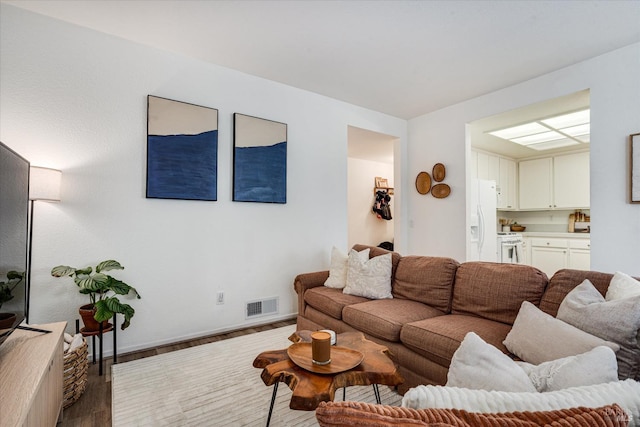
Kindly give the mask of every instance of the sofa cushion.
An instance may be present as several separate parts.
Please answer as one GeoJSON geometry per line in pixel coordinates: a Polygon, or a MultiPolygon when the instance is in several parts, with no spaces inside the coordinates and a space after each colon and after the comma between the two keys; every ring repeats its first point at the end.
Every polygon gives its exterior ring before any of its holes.
{"type": "Polygon", "coordinates": [[[514,354],[526,362],[536,364],[586,352],[598,346],[608,346],[616,353],[620,348],[618,344],[599,338],[545,313],[529,302],[523,302],[521,309],[513,326],[504,340],[504,345],[514,354]]]}
{"type": "Polygon", "coordinates": [[[376,405],[362,402],[346,401],[339,402],[321,402],[316,411],[316,418],[321,427],[346,426],[365,426],[388,427],[410,426],[449,427],[477,426],[488,427],[531,427],[544,426],[567,427],[573,426],[592,427],[628,427],[629,417],[621,407],[615,404],[592,408],[583,407],[542,411],[527,411],[491,413],[474,412],[457,409],[432,408],[418,409],[385,405],[376,405]]]}
{"type": "Polygon", "coordinates": [[[342,315],[343,321],[349,325],[369,335],[393,342],[400,342],[400,332],[404,324],[421,319],[445,315],[442,311],[415,301],[400,299],[387,299],[385,300],[374,300],[351,305],[344,308],[342,315]]]}
{"type": "Polygon", "coordinates": [[[493,346],[488,344],[473,332],[469,332],[465,337],[453,356],[448,373],[446,386],[453,387],[462,387],[466,388],[515,392],[534,392],[536,389],[526,372],[514,361],[510,357],[493,346]]]}
{"type": "Polygon", "coordinates": [[[560,390],[572,387],[606,383],[618,380],[618,367],[615,354],[611,348],[604,346],[599,346],[585,353],[554,360],[535,365],[521,361],[515,362],[528,376],[537,391],[544,392],[560,390]]]}
{"type": "Polygon", "coordinates": [[[419,256],[407,256],[401,258],[397,268],[393,288],[394,297],[407,299],[424,303],[446,313],[451,310],[451,298],[455,276],[459,263],[452,258],[419,256]]]}
{"type": "Polygon", "coordinates": [[[613,275],[605,273],[591,271],[563,269],[556,272],[551,278],[539,306],[541,310],[555,317],[560,305],[568,293],[586,279],[590,281],[603,296],[606,295],[607,290],[613,275]]]}
{"type": "Polygon", "coordinates": [[[304,294],[304,299],[307,304],[321,312],[326,314],[336,319],[342,319],[342,312],[345,306],[368,301],[368,299],[363,297],[345,294],[343,293],[342,289],[329,288],[327,287],[321,286],[307,290],[304,294]]]}
{"type": "Polygon", "coordinates": [[[640,295],[640,281],[639,281],[624,273],[618,271],[614,273],[614,275],[610,282],[605,298],[608,301],[627,298],[630,297],[640,295]]]}
{"type": "Polygon", "coordinates": [[[640,295],[610,301],[606,301],[602,295],[592,284],[589,280],[585,281],[568,293],[559,308],[557,318],[600,338],[614,342],[620,346],[620,350],[617,352],[619,375],[621,379],[631,378],[640,379],[640,344],[638,340],[640,329],[640,295]]]}
{"type": "Polygon", "coordinates": [[[453,356],[468,332],[474,332],[486,342],[506,353],[507,349],[502,343],[512,326],[510,325],[474,316],[450,314],[408,323],[401,329],[400,339],[403,344],[415,352],[443,366],[448,367],[453,356]]]}
{"type": "Polygon", "coordinates": [[[391,276],[392,266],[390,253],[371,258],[363,258],[360,253],[352,249],[349,253],[347,266],[347,280],[343,292],[347,294],[365,297],[373,299],[388,299],[393,298],[391,291],[391,276]]]}
{"type": "Polygon", "coordinates": [[[392,283],[395,276],[397,267],[402,256],[398,252],[389,251],[379,247],[360,244],[356,244],[351,248],[359,252],[360,252],[368,248],[370,250],[369,255],[370,258],[376,257],[382,255],[391,254],[392,271],[391,275],[392,283]]]}
{"type": "MultiPolygon", "coordinates": [[[[331,257],[329,275],[323,285],[332,288],[342,289],[346,286],[348,266],[348,255],[344,253],[334,246],[331,252],[331,257]]],[[[357,254],[365,259],[369,259],[369,254],[370,250],[367,248],[361,252],[357,252],[357,254]]]]}
{"type": "Polygon", "coordinates": [[[460,265],[457,269],[453,292],[452,313],[457,314],[470,314],[503,323],[513,324],[523,301],[529,301],[535,305],[539,304],[547,284],[547,277],[543,272],[531,266],[482,262],[467,262],[460,265]]]}
{"type": "MultiPolygon", "coordinates": [[[[602,406],[615,404],[620,406],[625,412],[610,412],[608,423],[600,425],[607,426],[618,425],[627,426],[632,419],[634,425],[640,414],[640,382],[629,380],[577,387],[544,393],[503,392],[423,385],[418,386],[410,390],[403,396],[402,407],[417,409],[428,408],[458,408],[470,411],[497,412],[552,410],[567,408],[590,407],[596,408],[602,406]],[[615,420],[623,421],[618,424],[614,424],[615,420]]],[[[570,425],[582,427],[592,425],[578,422],[570,425]]],[[[550,421],[549,426],[557,426],[550,421]]]]}

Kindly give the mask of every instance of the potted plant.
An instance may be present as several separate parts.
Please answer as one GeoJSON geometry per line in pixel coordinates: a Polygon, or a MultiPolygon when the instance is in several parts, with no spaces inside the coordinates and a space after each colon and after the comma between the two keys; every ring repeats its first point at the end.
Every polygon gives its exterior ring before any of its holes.
{"type": "MultiPolygon", "coordinates": [[[[22,281],[24,277],[24,273],[13,271],[7,271],[7,281],[0,281],[0,310],[4,303],[9,301],[15,297],[12,292],[22,281]]],[[[16,318],[16,313],[0,313],[0,329],[6,329],[12,326],[16,318]]]]}
{"type": "Polygon", "coordinates": [[[80,269],[63,265],[52,268],[51,275],[55,277],[72,277],[81,294],[89,295],[90,303],[79,308],[87,331],[95,331],[99,329],[99,322],[106,322],[117,313],[124,315],[124,321],[121,327],[122,331],[130,325],[130,321],[136,312],[130,305],[123,303],[118,299],[118,295],[127,295],[131,293],[139,299],[141,298],[136,289],[125,283],[105,273],[107,271],[125,269],[118,261],[108,260],[99,263],[95,268],[95,273],[91,266],[80,269]],[[90,313],[83,315],[83,310],[90,313]]]}

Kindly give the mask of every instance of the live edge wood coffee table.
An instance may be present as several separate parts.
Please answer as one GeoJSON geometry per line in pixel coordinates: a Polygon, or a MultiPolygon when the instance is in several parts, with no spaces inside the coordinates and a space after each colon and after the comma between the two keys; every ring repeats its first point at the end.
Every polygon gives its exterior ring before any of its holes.
{"type": "MultiPolygon", "coordinates": [[[[316,409],[321,401],[333,401],[336,389],[359,385],[373,385],[377,403],[381,403],[377,385],[397,386],[404,381],[393,362],[388,356],[389,351],[386,347],[367,340],[361,332],[348,332],[337,335],[336,346],[358,351],[364,355],[361,363],[350,369],[336,373],[317,373],[299,366],[290,359],[287,349],[264,352],[257,356],[253,363],[254,367],[263,369],[261,377],[265,385],[274,386],[267,423],[269,425],[277,392],[277,387],[280,382],[287,384],[292,391],[290,409],[311,411],[316,409]]],[[[297,331],[289,339],[294,342],[310,342],[310,331],[297,331]]],[[[335,352],[332,346],[332,360],[335,352]]]]}

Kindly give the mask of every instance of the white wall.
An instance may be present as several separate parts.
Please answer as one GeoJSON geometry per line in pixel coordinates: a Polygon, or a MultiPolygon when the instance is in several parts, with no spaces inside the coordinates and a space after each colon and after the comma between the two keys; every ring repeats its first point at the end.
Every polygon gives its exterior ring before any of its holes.
{"type": "Polygon", "coordinates": [[[466,178],[466,160],[471,154],[465,129],[467,124],[473,121],[534,103],[590,88],[591,118],[591,211],[592,217],[591,248],[591,269],[609,272],[620,270],[636,275],[640,274],[640,205],[628,203],[629,168],[628,155],[628,135],[640,131],[640,44],[635,44],[514,86],[495,92],[410,120],[406,170],[410,179],[439,161],[447,166],[447,182],[452,188],[451,197],[442,200],[421,196],[416,191],[408,191],[404,198],[409,213],[407,253],[451,256],[460,260],[465,260],[466,178]]]}
{"type": "MultiPolygon", "coordinates": [[[[400,137],[400,145],[406,145],[406,121],[245,74],[151,48],[58,21],[2,4],[0,43],[0,139],[35,164],[63,170],[62,203],[37,202],[35,211],[31,305],[31,323],[75,321],[78,306],[86,302],[72,283],[49,277],[50,268],[61,263],[81,267],[109,258],[119,260],[127,269],[116,276],[137,288],[144,299],[130,302],[137,311],[130,328],[117,337],[121,353],[179,339],[246,326],[244,313],[245,301],[276,296],[280,297],[280,315],[258,320],[264,322],[291,316],[297,309],[292,285],[295,274],[328,268],[331,246],[347,247],[347,127],[351,125],[400,137]],[[146,96],[150,94],[219,109],[218,202],[145,199],[146,152],[146,96]],[[237,112],[288,123],[288,191],[286,204],[232,203],[232,113],[237,112]],[[331,194],[332,209],[319,209],[319,196],[331,194]],[[216,291],[225,291],[225,305],[215,305],[216,291]]],[[[111,339],[105,341],[105,353],[111,353],[111,339]]]]}
{"type": "MultiPolygon", "coordinates": [[[[390,187],[394,187],[394,168],[392,164],[353,158],[348,158],[348,208],[349,212],[348,225],[348,249],[357,243],[375,246],[385,241],[394,242],[395,196],[391,196],[391,205],[392,220],[379,219],[372,211],[373,204],[375,197],[373,191],[376,175],[387,179],[390,187]]],[[[330,209],[332,196],[328,193],[326,206],[330,209]]]]}

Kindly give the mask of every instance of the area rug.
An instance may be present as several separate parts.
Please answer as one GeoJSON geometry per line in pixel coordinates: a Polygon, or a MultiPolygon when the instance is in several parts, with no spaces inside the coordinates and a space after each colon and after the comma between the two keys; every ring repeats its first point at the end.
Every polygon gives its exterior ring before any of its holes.
{"type": "MultiPolygon", "coordinates": [[[[147,426],[265,426],[273,388],[265,386],[260,377],[261,370],[252,367],[255,356],[264,351],[285,348],[292,343],[287,339],[295,330],[295,325],[238,337],[112,366],[112,425],[116,427],[147,426]]],[[[291,390],[282,383],[278,391],[271,421],[271,426],[318,426],[314,411],[297,411],[289,409],[291,390]]],[[[347,400],[376,403],[372,386],[362,387],[347,387],[346,394],[347,400]]],[[[402,397],[386,386],[379,386],[382,403],[399,406],[402,397]]],[[[337,390],[335,400],[342,400],[342,390],[337,390]]]]}

